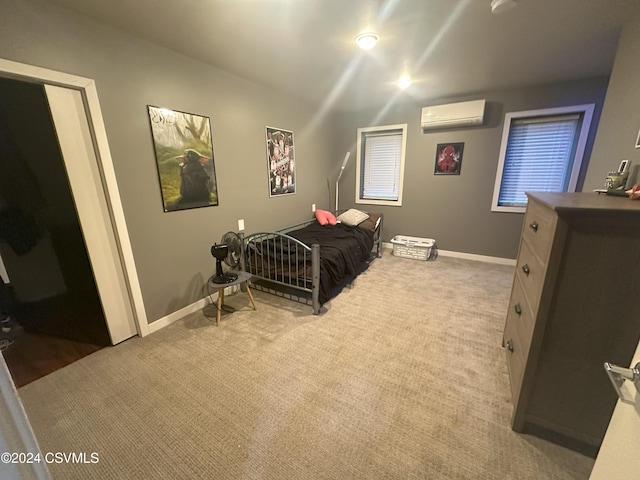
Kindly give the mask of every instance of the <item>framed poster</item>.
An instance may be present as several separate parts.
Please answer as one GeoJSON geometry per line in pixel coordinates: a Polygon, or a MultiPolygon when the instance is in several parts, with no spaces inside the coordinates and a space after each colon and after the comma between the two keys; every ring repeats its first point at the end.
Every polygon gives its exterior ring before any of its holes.
{"type": "Polygon", "coordinates": [[[210,121],[208,117],[148,105],[148,110],[163,204],[165,212],[218,205],[218,199],[210,121]]]}
{"type": "Polygon", "coordinates": [[[293,194],[296,192],[295,179],[295,162],[294,157],[295,153],[293,132],[282,129],[270,127],[266,127],[266,148],[269,178],[269,189],[270,197],[289,194],[293,194]]]}
{"type": "Polygon", "coordinates": [[[640,148],[640,131],[639,129],[638,135],[636,141],[635,148],[640,148]]]}
{"type": "Polygon", "coordinates": [[[435,163],[434,175],[459,175],[461,170],[461,166],[463,154],[464,143],[449,143],[445,144],[437,144],[435,163]]]}

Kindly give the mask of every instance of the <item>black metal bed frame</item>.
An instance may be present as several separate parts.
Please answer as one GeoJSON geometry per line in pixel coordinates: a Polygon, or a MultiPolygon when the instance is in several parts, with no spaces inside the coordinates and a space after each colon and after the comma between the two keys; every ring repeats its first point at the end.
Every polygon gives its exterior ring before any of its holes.
{"type": "MultiPolygon", "coordinates": [[[[315,217],[274,231],[269,231],[250,234],[243,238],[244,252],[242,256],[242,269],[252,274],[252,288],[312,306],[314,315],[319,314],[321,306],[319,302],[320,270],[320,248],[319,244],[307,245],[287,233],[303,227],[316,221],[315,217]],[[274,259],[269,256],[261,256],[261,262],[252,264],[249,260],[250,251],[258,251],[265,240],[278,249],[274,259]],[[306,265],[311,261],[311,277],[304,275],[286,275],[296,266],[302,264],[306,265]]],[[[372,251],[367,263],[371,263],[374,259],[382,257],[382,238],[383,216],[381,215],[374,234],[374,242],[372,251]]],[[[351,284],[357,275],[347,279],[345,284],[351,284]]],[[[336,212],[336,217],[344,211],[340,210],[336,212]]]]}

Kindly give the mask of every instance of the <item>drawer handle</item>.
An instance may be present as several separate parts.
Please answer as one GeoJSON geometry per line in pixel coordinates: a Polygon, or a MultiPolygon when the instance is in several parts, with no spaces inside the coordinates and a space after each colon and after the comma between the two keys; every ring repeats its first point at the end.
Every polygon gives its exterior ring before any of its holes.
{"type": "Polygon", "coordinates": [[[539,224],[535,221],[534,221],[529,225],[531,229],[535,232],[537,232],[539,224]]]}
{"type": "Polygon", "coordinates": [[[509,351],[509,352],[513,353],[514,349],[514,347],[513,343],[511,339],[509,339],[506,343],[506,347],[509,351]]]}
{"type": "Polygon", "coordinates": [[[516,303],[515,307],[514,305],[514,309],[517,315],[521,315],[522,312],[521,307],[519,303],[516,303]]]}
{"type": "Polygon", "coordinates": [[[522,266],[522,271],[528,276],[530,272],[530,268],[529,268],[528,264],[526,264],[522,266]]]}

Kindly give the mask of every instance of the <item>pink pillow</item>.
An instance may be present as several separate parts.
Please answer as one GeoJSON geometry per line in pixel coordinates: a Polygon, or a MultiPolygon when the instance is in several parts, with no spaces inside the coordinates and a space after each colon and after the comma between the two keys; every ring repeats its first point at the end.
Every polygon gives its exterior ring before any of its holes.
{"type": "Polygon", "coordinates": [[[336,225],[337,221],[335,216],[330,212],[323,210],[318,209],[315,211],[315,215],[318,222],[322,225],[328,225],[326,224],[336,225]]]}

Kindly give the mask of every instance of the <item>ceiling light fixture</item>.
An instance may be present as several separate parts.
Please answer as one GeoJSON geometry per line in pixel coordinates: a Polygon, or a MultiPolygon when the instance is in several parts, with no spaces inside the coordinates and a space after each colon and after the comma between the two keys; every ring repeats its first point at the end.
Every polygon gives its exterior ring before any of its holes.
{"type": "Polygon", "coordinates": [[[497,14],[502,13],[511,9],[516,6],[516,0],[491,0],[491,10],[493,14],[497,14]]]}
{"type": "Polygon", "coordinates": [[[406,75],[400,78],[397,82],[397,86],[401,89],[405,89],[409,87],[412,83],[412,81],[410,77],[406,75]]]}
{"type": "Polygon", "coordinates": [[[357,45],[364,50],[369,50],[373,48],[377,43],[380,39],[380,35],[376,33],[372,32],[364,32],[356,36],[354,40],[357,45]]]}

